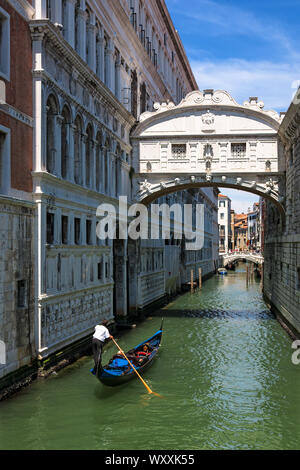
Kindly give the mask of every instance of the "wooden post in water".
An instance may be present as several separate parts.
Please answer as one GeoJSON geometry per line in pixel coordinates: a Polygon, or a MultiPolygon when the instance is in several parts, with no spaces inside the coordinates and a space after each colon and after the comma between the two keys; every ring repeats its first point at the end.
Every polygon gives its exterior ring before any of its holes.
{"type": "Polygon", "coordinates": [[[194,274],[192,269],[191,272],[191,293],[194,293],[194,274]]]}
{"type": "Polygon", "coordinates": [[[199,268],[199,289],[202,289],[202,268],[199,268]]]}
{"type": "Polygon", "coordinates": [[[249,285],[249,268],[247,265],[246,272],[246,287],[250,286],[249,285]]]}

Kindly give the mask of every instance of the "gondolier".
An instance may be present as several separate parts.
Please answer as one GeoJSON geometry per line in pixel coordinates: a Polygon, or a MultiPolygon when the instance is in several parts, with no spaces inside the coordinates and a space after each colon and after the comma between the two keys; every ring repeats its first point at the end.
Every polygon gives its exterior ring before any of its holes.
{"type": "Polygon", "coordinates": [[[108,322],[107,320],[103,320],[101,324],[102,325],[96,325],[95,330],[95,334],[94,332],[92,343],[92,347],[94,359],[94,367],[95,373],[101,364],[101,359],[103,346],[105,343],[107,339],[112,339],[112,337],[109,332],[108,327],[107,329],[108,322]]]}

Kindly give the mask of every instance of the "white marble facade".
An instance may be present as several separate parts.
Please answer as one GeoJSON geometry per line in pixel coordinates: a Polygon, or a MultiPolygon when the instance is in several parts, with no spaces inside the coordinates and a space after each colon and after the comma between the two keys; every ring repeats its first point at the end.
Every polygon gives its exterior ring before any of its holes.
{"type": "Polygon", "coordinates": [[[176,36],[174,27],[164,15],[157,2],[81,0],[35,0],[35,17],[30,23],[33,45],[34,123],[35,121],[33,185],[37,216],[35,228],[36,255],[36,346],[39,356],[44,357],[91,333],[95,324],[103,318],[111,319],[115,314],[123,316],[143,308],[165,295],[165,267],[164,242],[133,243],[101,242],[96,238],[96,209],[103,201],[117,206],[119,196],[127,196],[129,202],[133,200],[134,190],[130,132],[140,114],[153,109],[153,103],[167,99],[177,103],[189,92],[197,86],[180,41],[176,36]]]}

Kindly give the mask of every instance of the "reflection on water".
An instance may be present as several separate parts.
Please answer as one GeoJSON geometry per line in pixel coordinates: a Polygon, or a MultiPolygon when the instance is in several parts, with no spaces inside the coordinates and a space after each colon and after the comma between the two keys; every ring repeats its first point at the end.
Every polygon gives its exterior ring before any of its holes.
{"type": "MultiPolygon", "coordinates": [[[[160,327],[161,315],[165,316],[163,343],[157,360],[144,376],[152,390],[164,396],[165,400],[148,394],[140,381],[135,380],[116,388],[106,388],[89,373],[92,358],[85,358],[46,381],[39,381],[10,400],[0,403],[0,449],[229,449],[299,449],[300,435],[300,368],[291,363],[291,342],[267,308],[262,299],[259,281],[253,280],[246,289],[245,265],[241,264],[235,272],[229,272],[227,277],[216,276],[205,283],[201,292],[189,293],[177,299],[168,308],[127,333],[120,340],[121,348],[128,349],[154,333],[160,327]]],[[[108,360],[114,348],[104,351],[104,360],[108,360]]]]}

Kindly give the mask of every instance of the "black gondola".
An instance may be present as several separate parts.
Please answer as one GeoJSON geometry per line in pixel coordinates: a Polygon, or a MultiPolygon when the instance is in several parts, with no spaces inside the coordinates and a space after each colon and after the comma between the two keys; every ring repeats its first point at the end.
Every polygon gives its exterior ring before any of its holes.
{"type": "MultiPolygon", "coordinates": [[[[132,379],[137,377],[137,375],[122,354],[118,354],[113,356],[107,365],[103,367],[99,367],[96,373],[93,368],[91,371],[104,385],[111,386],[121,385],[132,379]]],[[[130,361],[132,361],[133,365],[139,374],[143,374],[152,364],[158,352],[161,342],[163,330],[162,330],[163,322],[161,328],[151,337],[141,343],[126,353],[126,355],[130,361]],[[144,344],[149,345],[150,352],[145,356],[138,356],[142,353],[144,344]]]]}

